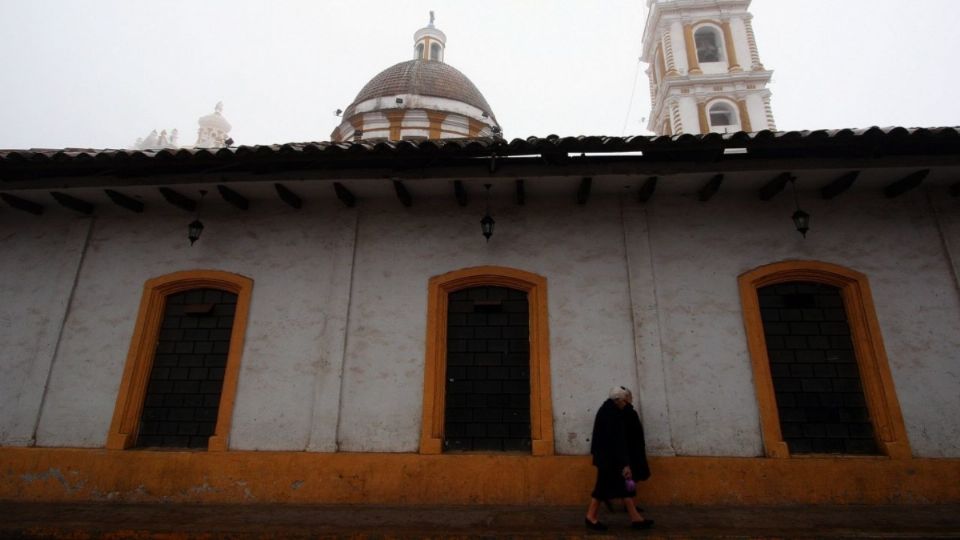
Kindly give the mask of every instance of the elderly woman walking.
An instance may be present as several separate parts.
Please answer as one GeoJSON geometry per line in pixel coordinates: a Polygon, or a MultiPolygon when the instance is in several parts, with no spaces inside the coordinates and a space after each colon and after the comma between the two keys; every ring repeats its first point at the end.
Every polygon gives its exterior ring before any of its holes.
{"type": "Polygon", "coordinates": [[[647,529],[653,525],[653,520],[646,520],[636,509],[627,481],[632,479],[630,452],[627,435],[626,421],[623,409],[630,403],[632,394],[626,387],[616,386],[609,392],[609,397],[602,405],[596,414],[591,441],[591,453],[593,457],[593,464],[597,470],[597,477],[590,504],[585,517],[585,524],[588,529],[602,531],[608,528],[597,519],[601,502],[622,500],[631,520],[631,526],[636,529],[647,529]]]}

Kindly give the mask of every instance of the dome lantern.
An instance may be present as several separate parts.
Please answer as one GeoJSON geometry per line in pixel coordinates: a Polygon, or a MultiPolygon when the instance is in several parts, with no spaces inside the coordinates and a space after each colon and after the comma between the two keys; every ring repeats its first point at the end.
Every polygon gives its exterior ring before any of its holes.
{"type": "Polygon", "coordinates": [[[446,39],[445,34],[440,30],[434,26],[435,15],[433,11],[430,11],[430,21],[428,25],[418,30],[414,35],[414,60],[443,61],[446,39]]]}

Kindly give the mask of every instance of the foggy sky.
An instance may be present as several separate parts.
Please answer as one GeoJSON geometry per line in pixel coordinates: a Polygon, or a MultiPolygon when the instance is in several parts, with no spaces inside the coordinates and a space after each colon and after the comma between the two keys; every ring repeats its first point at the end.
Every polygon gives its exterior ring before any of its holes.
{"type": "MultiPolygon", "coordinates": [[[[465,73],[483,93],[503,127],[505,137],[644,134],[650,107],[647,78],[637,60],[646,12],[645,0],[453,0],[255,1],[221,0],[107,1],[4,0],[0,14],[0,50],[4,51],[0,80],[0,148],[125,148],[154,129],[180,129],[180,145],[194,144],[198,117],[210,113],[221,99],[236,144],[264,144],[328,140],[338,121],[333,110],[346,108],[366,82],[388,66],[412,58],[413,33],[428,22],[428,10],[436,11],[436,24],[448,37],[445,61],[465,73]]],[[[754,0],[751,10],[761,59],[774,73],[772,106],[779,130],[903,125],[908,127],[960,125],[960,104],[955,96],[960,0],[754,0]]]]}

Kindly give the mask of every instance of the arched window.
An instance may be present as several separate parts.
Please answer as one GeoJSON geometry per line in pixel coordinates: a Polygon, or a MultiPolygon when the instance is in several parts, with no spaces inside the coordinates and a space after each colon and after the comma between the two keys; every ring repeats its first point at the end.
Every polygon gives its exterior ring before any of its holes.
{"type": "Polygon", "coordinates": [[[537,275],[509,268],[486,266],[459,270],[431,278],[428,287],[428,334],[426,355],[423,418],[420,451],[425,454],[462,450],[526,450],[535,455],[553,455],[553,422],[550,389],[549,339],[547,330],[546,279],[537,275]]]}
{"type": "Polygon", "coordinates": [[[717,62],[722,61],[722,44],[720,32],[716,28],[709,26],[703,26],[695,31],[694,38],[697,54],[698,61],[702,63],[717,62]]]}
{"type": "Polygon", "coordinates": [[[442,61],[441,54],[441,46],[436,43],[432,43],[430,50],[430,59],[436,61],[442,61]]]}
{"type": "Polygon", "coordinates": [[[739,282],[746,331],[761,419],[765,452],[768,457],[786,457],[797,454],[885,454],[891,457],[906,458],[910,456],[905,427],[893,384],[867,279],[863,274],[840,266],[814,261],[788,261],[764,266],[741,275],[739,282]]]}
{"type": "Polygon", "coordinates": [[[418,43],[416,47],[415,59],[420,59],[420,60],[424,59],[424,44],[422,43],[418,43]]]}
{"type": "Polygon", "coordinates": [[[728,103],[720,101],[710,106],[708,113],[710,128],[712,132],[722,133],[740,131],[740,126],[735,109],[728,103]]]}
{"type": "Polygon", "coordinates": [[[174,273],[149,280],[145,285],[135,329],[123,374],[106,446],[110,449],[145,447],[199,448],[222,451],[227,449],[247,316],[253,282],[249,278],[222,271],[199,270],[174,273]]]}

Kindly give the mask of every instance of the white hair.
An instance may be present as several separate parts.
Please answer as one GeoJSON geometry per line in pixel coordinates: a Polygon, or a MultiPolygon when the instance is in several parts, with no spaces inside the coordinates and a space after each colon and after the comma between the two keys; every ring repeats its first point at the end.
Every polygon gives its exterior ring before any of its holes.
{"type": "Polygon", "coordinates": [[[630,396],[632,396],[632,392],[627,388],[623,386],[615,386],[611,388],[608,397],[612,400],[621,400],[625,399],[630,396]]]}

